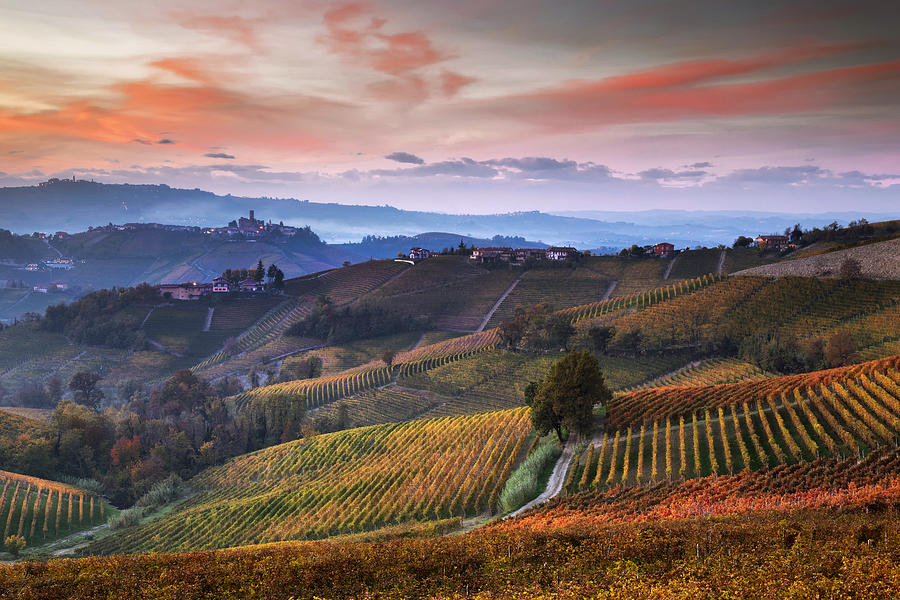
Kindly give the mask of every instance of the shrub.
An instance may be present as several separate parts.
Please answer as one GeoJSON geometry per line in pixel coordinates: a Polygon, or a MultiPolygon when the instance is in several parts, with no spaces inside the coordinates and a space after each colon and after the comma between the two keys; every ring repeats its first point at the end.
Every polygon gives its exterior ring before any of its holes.
{"type": "Polygon", "coordinates": [[[146,493],[137,501],[135,506],[149,508],[153,509],[164,505],[180,497],[184,490],[184,482],[178,475],[172,474],[167,478],[153,485],[150,490],[146,493]]]}
{"type": "Polygon", "coordinates": [[[143,516],[144,508],[137,506],[133,507],[133,508],[120,511],[117,515],[109,516],[108,523],[111,530],[120,529],[132,526],[138,524],[143,516]]]}
{"type": "Polygon", "coordinates": [[[26,547],[26,541],[24,537],[19,535],[12,535],[5,538],[5,545],[7,549],[14,557],[18,557],[20,552],[26,547]]]}
{"type": "Polygon", "coordinates": [[[527,502],[536,497],[539,491],[538,486],[542,476],[550,465],[554,464],[561,454],[562,450],[553,438],[542,443],[532,454],[528,456],[509,478],[506,483],[499,499],[501,508],[505,511],[510,512],[522,506],[527,502]]]}

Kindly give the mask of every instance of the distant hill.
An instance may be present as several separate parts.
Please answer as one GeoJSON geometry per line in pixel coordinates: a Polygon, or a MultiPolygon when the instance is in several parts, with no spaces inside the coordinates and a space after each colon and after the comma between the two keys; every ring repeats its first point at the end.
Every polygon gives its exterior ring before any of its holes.
{"type": "Polygon", "coordinates": [[[366,197],[359,197],[357,205],[315,202],[285,198],[222,196],[199,190],[178,189],[163,185],[102,184],[87,181],[53,180],[37,186],[0,188],[0,206],[4,207],[4,226],[18,233],[37,231],[79,231],[105,223],[152,222],[208,226],[223,225],[253,208],[259,217],[301,226],[309,225],[328,243],[349,243],[368,235],[391,236],[414,236],[422,232],[449,231],[475,238],[491,238],[496,235],[519,236],[551,245],[570,245],[583,249],[619,248],[668,241],[678,248],[730,244],[738,236],[780,232],[798,222],[806,226],[823,226],[836,219],[841,221],[875,216],[852,213],[820,215],[778,213],[665,211],[546,213],[535,211],[500,214],[447,214],[435,212],[401,210],[393,207],[364,205],[366,197]]]}

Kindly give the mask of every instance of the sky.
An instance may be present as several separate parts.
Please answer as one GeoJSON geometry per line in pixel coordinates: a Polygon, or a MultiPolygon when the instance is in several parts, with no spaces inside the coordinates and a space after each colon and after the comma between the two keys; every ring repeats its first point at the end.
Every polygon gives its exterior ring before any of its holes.
{"type": "Polygon", "coordinates": [[[388,0],[368,2],[310,1],[38,1],[0,0],[0,186],[32,185],[49,177],[76,177],[104,182],[154,183],[226,193],[455,212],[634,210],[662,208],[824,212],[851,209],[875,213],[900,212],[900,3],[883,1],[682,1],[388,0]]]}

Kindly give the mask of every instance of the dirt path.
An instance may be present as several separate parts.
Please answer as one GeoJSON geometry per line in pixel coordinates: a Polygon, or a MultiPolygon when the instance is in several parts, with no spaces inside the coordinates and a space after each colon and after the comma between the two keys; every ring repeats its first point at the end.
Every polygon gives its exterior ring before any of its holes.
{"type": "Polygon", "coordinates": [[[669,277],[673,267],[678,257],[677,254],[668,264],[666,269],[662,278],[663,280],[667,280],[669,277]]]}
{"type": "Polygon", "coordinates": [[[139,329],[143,329],[143,328],[148,320],[155,309],[155,307],[152,307],[148,312],[142,321],[139,327],[139,329]]]}
{"type": "Polygon", "coordinates": [[[727,249],[722,249],[718,262],[716,270],[716,274],[721,275],[723,271],[724,263],[725,262],[727,249]]]}
{"type": "Polygon", "coordinates": [[[618,282],[617,280],[613,280],[604,294],[599,301],[605,301],[609,299],[617,286],[618,282]]]}
{"type": "Polygon", "coordinates": [[[416,349],[422,344],[425,339],[426,335],[427,332],[423,332],[419,339],[408,349],[408,353],[416,349]]]}
{"type": "Polygon", "coordinates": [[[62,258],[63,254],[56,248],[45,238],[44,241],[49,248],[56,252],[59,257],[62,258]]]}
{"type": "MultiPolygon", "coordinates": [[[[108,527],[108,523],[103,523],[90,529],[84,530],[51,543],[51,546],[57,546],[61,544],[65,544],[69,542],[83,538],[96,533],[101,530],[108,527]]],[[[73,545],[68,547],[58,549],[51,552],[52,556],[57,556],[74,555],[77,545],[73,545]]]]}
{"type": "Polygon", "coordinates": [[[515,280],[512,283],[496,302],[484,318],[475,333],[484,331],[488,323],[496,311],[517,285],[524,275],[524,273],[515,280]]]}
{"type": "Polygon", "coordinates": [[[694,360],[676,369],[653,378],[643,383],[640,388],[633,388],[636,389],[647,389],[655,387],[661,387],[658,385],[652,385],[656,382],[661,381],[667,378],[678,374],[689,369],[695,368],[701,364],[702,360],[694,360]]]}
{"type": "Polygon", "coordinates": [[[32,291],[28,291],[24,296],[8,307],[7,307],[6,311],[10,311],[16,306],[21,303],[28,298],[35,292],[32,291]]]}
{"type": "Polygon", "coordinates": [[[213,316],[216,307],[210,307],[207,314],[203,329],[201,330],[204,332],[208,332],[210,329],[213,316]]]}
{"type": "Polygon", "coordinates": [[[563,487],[568,466],[571,461],[574,451],[575,444],[574,439],[577,436],[571,435],[564,448],[562,453],[555,466],[548,481],[546,489],[536,498],[515,511],[509,514],[506,518],[514,517],[539,504],[546,502],[559,494],[563,487]]]}
{"type": "Polygon", "coordinates": [[[180,358],[184,358],[184,355],[173,350],[151,339],[147,338],[147,343],[151,346],[157,350],[174,356],[180,358]]]}

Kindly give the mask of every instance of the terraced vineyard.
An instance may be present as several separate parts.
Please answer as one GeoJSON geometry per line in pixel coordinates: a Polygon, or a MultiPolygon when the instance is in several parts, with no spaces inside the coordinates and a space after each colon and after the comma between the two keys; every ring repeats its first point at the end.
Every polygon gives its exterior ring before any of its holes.
{"type": "Polygon", "coordinates": [[[656,303],[652,295],[645,310],[626,314],[617,313],[615,304],[603,303],[577,316],[575,320],[589,318],[601,324],[614,326],[620,337],[637,331],[643,348],[652,349],[701,345],[705,341],[727,338],[737,340],[755,336],[777,336],[782,339],[802,338],[809,335],[826,338],[842,327],[860,322],[859,338],[865,343],[889,341],[897,335],[897,328],[892,318],[896,313],[894,308],[900,301],[900,281],[850,281],[797,278],[767,279],[756,277],[729,277],[688,295],[675,295],[665,302],[656,303]]]}
{"type": "Polygon", "coordinates": [[[612,316],[625,309],[644,308],[680,297],[684,296],[723,280],[723,278],[709,274],[695,279],[682,281],[631,295],[615,297],[607,300],[570,308],[560,311],[563,314],[571,316],[573,323],[595,320],[608,315],[612,316]]]}
{"type": "MultiPolygon", "coordinates": [[[[789,380],[765,395],[739,394],[734,386],[724,398],[728,403],[707,402],[703,408],[687,407],[675,400],[669,413],[639,423],[631,419],[615,418],[615,422],[631,422],[629,426],[605,433],[599,444],[590,447],[582,464],[574,463],[570,474],[572,491],[598,490],[707,476],[732,474],[743,471],[811,461],[826,456],[841,458],[864,455],[882,446],[896,446],[900,429],[900,371],[890,364],[900,362],[899,358],[893,361],[882,361],[868,369],[847,370],[837,378],[833,373],[814,384],[809,381],[802,387],[789,380]]],[[[618,414],[619,406],[610,406],[610,414],[618,414]]],[[[685,394],[701,390],[682,388],[685,394]]]]}
{"type": "MultiPolygon", "coordinates": [[[[900,485],[896,478],[900,463],[900,448],[881,447],[862,459],[831,457],[789,465],[785,464],[759,471],[743,471],[734,475],[670,481],[663,479],[655,484],[601,489],[559,499],[540,507],[519,519],[506,521],[498,527],[505,531],[530,530],[545,531],[549,528],[560,527],[583,530],[600,524],[641,522],[690,518],[745,514],[756,520],[775,513],[775,519],[795,511],[828,508],[838,509],[841,515],[853,508],[871,507],[881,509],[896,503],[900,496],[900,485]]],[[[829,519],[843,525],[844,519],[831,513],[829,519]]]]}
{"type": "MultiPolygon", "coordinates": [[[[268,312],[257,322],[236,338],[235,353],[244,353],[275,341],[294,323],[303,319],[310,312],[310,305],[308,301],[298,300],[286,300],[268,312]]],[[[229,358],[223,348],[206,360],[192,367],[192,371],[201,371],[229,358]]]]}
{"type": "Polygon", "coordinates": [[[397,373],[402,376],[423,371],[463,359],[493,347],[497,341],[497,332],[492,330],[457,338],[404,353],[398,353],[390,367],[380,361],[376,361],[330,376],[281,383],[260,387],[232,398],[232,407],[237,411],[243,410],[249,402],[265,402],[267,398],[289,396],[303,399],[307,408],[315,408],[362,391],[388,384],[397,373]]]}
{"type": "Polygon", "coordinates": [[[67,485],[51,481],[8,472],[0,470],[0,524],[4,524],[3,539],[12,535],[22,536],[30,546],[80,530],[105,521],[107,510],[102,500],[92,493],[67,485]]]}
{"type": "Polygon", "coordinates": [[[764,371],[752,363],[732,358],[714,358],[694,362],[682,368],[634,387],[623,390],[629,392],[637,390],[669,386],[681,386],[710,385],[760,380],[776,376],[774,374],[764,371]]]}
{"type": "Polygon", "coordinates": [[[322,274],[289,280],[285,281],[285,293],[294,296],[328,296],[334,304],[339,305],[353,301],[383,285],[409,268],[410,264],[391,260],[367,261],[366,262],[328,271],[322,274]]]}
{"type": "Polygon", "coordinates": [[[328,346],[286,358],[282,366],[282,372],[289,372],[293,365],[314,355],[322,359],[323,363],[323,373],[327,375],[334,375],[346,370],[357,367],[373,361],[378,361],[385,350],[403,351],[417,342],[421,336],[421,332],[405,332],[403,333],[351,341],[338,346],[328,346]]]}
{"type": "Polygon", "coordinates": [[[379,289],[375,295],[379,297],[392,297],[415,293],[425,290],[438,290],[456,285],[464,279],[486,275],[490,272],[463,256],[436,256],[419,262],[379,289]]]}
{"type": "Polygon", "coordinates": [[[728,248],[726,251],[726,256],[723,268],[724,273],[731,274],[741,270],[772,263],[777,261],[777,258],[760,256],[758,249],[754,248],[742,248],[728,248]]]}
{"type": "Polygon", "coordinates": [[[850,366],[796,375],[778,377],[752,382],[732,384],[658,388],[639,391],[614,397],[609,403],[607,415],[611,427],[635,426],[661,418],[684,415],[689,417],[692,411],[737,405],[747,402],[752,404],[759,400],[765,401],[769,395],[792,394],[795,389],[803,390],[846,380],[865,374],[871,376],[873,372],[891,373],[900,366],[900,355],[850,366]]]}
{"type": "Polygon", "coordinates": [[[722,250],[718,248],[702,249],[682,251],[677,256],[669,275],[669,279],[674,280],[694,278],[709,273],[715,273],[721,254],[722,250]]]}
{"type": "Polygon", "coordinates": [[[588,304],[599,301],[609,288],[610,280],[590,269],[582,267],[577,269],[557,268],[531,269],[525,273],[513,291],[504,301],[491,318],[488,327],[496,327],[500,322],[511,319],[517,308],[525,308],[543,302],[548,302],[557,309],[568,308],[574,306],[588,304]]]}
{"type": "Polygon", "coordinates": [[[377,426],[322,435],[269,448],[233,459],[222,466],[207,469],[190,482],[198,493],[155,522],[132,528],[93,543],[86,550],[91,553],[106,553],[214,548],[293,539],[311,539],[369,530],[404,522],[429,520],[494,511],[501,490],[526,440],[530,425],[526,410],[517,410],[377,426]]]}
{"type": "Polygon", "coordinates": [[[660,259],[646,258],[636,259],[608,256],[597,256],[593,257],[585,257],[584,262],[586,267],[609,279],[619,281],[612,295],[614,297],[623,297],[641,293],[660,286],[663,282],[662,278],[669,263],[669,259],[660,259]]]}
{"type": "Polygon", "coordinates": [[[390,386],[390,387],[367,390],[318,409],[311,414],[312,418],[327,417],[333,422],[337,422],[342,408],[345,413],[347,421],[344,428],[350,428],[407,421],[418,418],[444,416],[438,412],[429,411],[440,404],[432,396],[413,390],[405,390],[390,386]]]}
{"type": "Polygon", "coordinates": [[[237,299],[216,304],[209,330],[242,330],[248,328],[267,312],[275,307],[281,300],[276,297],[237,299]]]}

